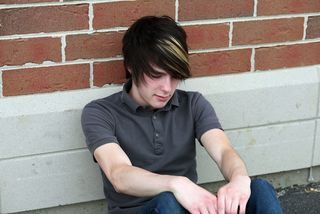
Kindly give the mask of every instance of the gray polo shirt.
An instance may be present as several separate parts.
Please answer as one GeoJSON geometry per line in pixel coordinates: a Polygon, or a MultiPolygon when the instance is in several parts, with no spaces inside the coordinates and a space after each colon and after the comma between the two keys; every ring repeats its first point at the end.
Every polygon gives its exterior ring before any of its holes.
{"type": "MultiPolygon", "coordinates": [[[[130,80],[124,87],[122,92],[119,92],[105,98],[93,101],[85,106],[82,116],[82,125],[88,147],[92,154],[99,146],[113,142],[119,144],[124,151],[128,156],[134,166],[140,167],[155,173],[162,174],[185,176],[197,183],[195,138],[200,139],[203,133],[211,129],[221,129],[221,126],[213,108],[209,102],[198,92],[188,92],[180,90],[176,90],[173,96],[166,106],[161,109],[154,110],[140,106],[130,97],[128,93],[131,87],[130,80]]],[[[104,187],[104,192],[108,202],[109,214],[133,213],[150,198],[140,198],[118,193],[117,193],[102,171],[104,187]]]]}

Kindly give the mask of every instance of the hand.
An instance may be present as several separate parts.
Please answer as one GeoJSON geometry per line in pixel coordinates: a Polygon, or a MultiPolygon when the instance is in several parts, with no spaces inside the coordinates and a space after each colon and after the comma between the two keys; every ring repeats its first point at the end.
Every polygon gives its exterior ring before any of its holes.
{"type": "Polygon", "coordinates": [[[173,193],[180,204],[192,214],[217,214],[217,200],[216,196],[211,193],[203,188],[194,183],[187,178],[183,177],[179,177],[175,181],[173,193]]]}
{"type": "Polygon", "coordinates": [[[238,206],[240,206],[239,214],[245,214],[245,209],[251,193],[250,188],[250,178],[247,176],[238,176],[230,181],[229,183],[224,186],[220,188],[217,194],[218,202],[218,214],[237,214],[238,212],[238,206]]]}

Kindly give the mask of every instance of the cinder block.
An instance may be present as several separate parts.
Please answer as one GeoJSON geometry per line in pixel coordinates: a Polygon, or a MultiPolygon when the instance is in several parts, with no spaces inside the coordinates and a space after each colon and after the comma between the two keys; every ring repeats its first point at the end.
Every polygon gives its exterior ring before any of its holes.
{"type": "Polygon", "coordinates": [[[261,72],[213,77],[197,78],[192,79],[181,84],[181,88],[187,90],[194,90],[202,92],[213,105],[224,128],[225,129],[231,129],[279,123],[299,120],[316,117],[317,108],[318,86],[318,75],[315,67],[309,67],[307,68],[302,68],[277,71],[261,72]]]}
{"type": "Polygon", "coordinates": [[[0,161],[0,165],[1,177],[0,176],[1,213],[7,213],[58,206],[62,205],[85,202],[104,198],[103,193],[101,177],[97,165],[93,162],[91,154],[86,150],[76,150],[67,152],[42,155],[4,160],[0,161]]]}
{"type": "Polygon", "coordinates": [[[29,155],[68,150],[72,149],[85,148],[84,138],[81,127],[80,120],[81,111],[79,109],[72,111],[58,112],[35,115],[23,115],[14,117],[0,118],[0,128],[1,126],[0,135],[4,140],[0,142],[0,157],[5,158],[9,158],[29,155]]]}
{"type": "Polygon", "coordinates": [[[0,157],[6,159],[15,157],[63,151],[82,148],[86,148],[80,122],[81,112],[84,105],[90,101],[110,94],[122,89],[117,86],[98,90],[92,89],[84,92],[80,91],[55,94],[47,94],[31,96],[22,96],[11,98],[6,98],[0,99],[0,149],[0,157]]]}
{"type": "MultiPolygon", "coordinates": [[[[226,132],[231,142],[247,165],[248,169],[250,175],[257,175],[310,167],[313,149],[315,122],[313,121],[289,123],[276,125],[241,129],[226,132]]],[[[202,152],[196,153],[201,157],[198,157],[199,162],[198,164],[199,182],[203,183],[222,180],[222,177],[214,163],[206,153],[204,149],[198,148],[202,152]]]]}

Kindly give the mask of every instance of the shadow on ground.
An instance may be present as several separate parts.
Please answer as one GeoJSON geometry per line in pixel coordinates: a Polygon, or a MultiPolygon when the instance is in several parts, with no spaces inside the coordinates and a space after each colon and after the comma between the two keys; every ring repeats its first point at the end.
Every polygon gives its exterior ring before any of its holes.
{"type": "Polygon", "coordinates": [[[290,187],[285,188],[277,189],[277,193],[284,212],[284,214],[319,214],[320,212],[320,182],[316,183],[312,183],[305,185],[297,185],[290,187]]]}

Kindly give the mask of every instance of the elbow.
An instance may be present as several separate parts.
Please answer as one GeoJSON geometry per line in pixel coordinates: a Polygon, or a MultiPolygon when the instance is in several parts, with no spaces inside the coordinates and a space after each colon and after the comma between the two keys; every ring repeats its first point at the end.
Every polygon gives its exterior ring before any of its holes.
{"type": "Polygon", "coordinates": [[[119,169],[117,169],[110,173],[110,176],[108,176],[111,183],[116,192],[119,193],[126,194],[128,191],[128,187],[124,181],[125,180],[124,177],[125,170],[119,169]]]}
{"type": "Polygon", "coordinates": [[[126,194],[126,191],[127,193],[125,186],[124,188],[124,184],[123,186],[120,182],[112,182],[113,187],[117,193],[126,194]]]}

